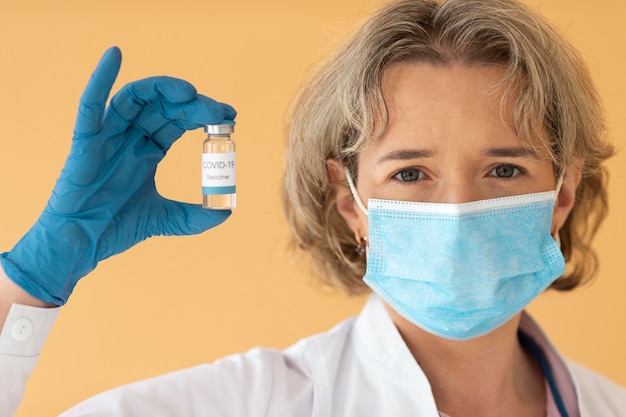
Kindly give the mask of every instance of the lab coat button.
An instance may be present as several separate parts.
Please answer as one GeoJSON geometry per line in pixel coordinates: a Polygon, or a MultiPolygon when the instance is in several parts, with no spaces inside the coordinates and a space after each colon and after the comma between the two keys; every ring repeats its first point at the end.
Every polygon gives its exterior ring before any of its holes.
{"type": "Polygon", "coordinates": [[[32,323],[30,320],[23,318],[16,320],[12,327],[12,334],[15,339],[19,341],[23,341],[28,339],[32,335],[33,327],[32,323]]]}

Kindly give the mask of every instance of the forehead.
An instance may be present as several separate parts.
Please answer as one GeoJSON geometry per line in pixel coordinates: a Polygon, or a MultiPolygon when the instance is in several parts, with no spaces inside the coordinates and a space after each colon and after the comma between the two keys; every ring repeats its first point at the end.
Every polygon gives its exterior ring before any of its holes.
{"type": "Polygon", "coordinates": [[[445,146],[447,142],[460,141],[466,146],[493,141],[519,146],[520,142],[511,123],[511,102],[504,98],[503,70],[494,66],[437,66],[422,64],[397,64],[390,67],[383,76],[382,89],[388,117],[384,139],[373,147],[384,148],[402,141],[416,145],[445,146]]]}
{"type": "Polygon", "coordinates": [[[502,68],[495,66],[434,65],[409,63],[394,64],[384,72],[382,83],[382,92],[390,116],[398,121],[408,118],[441,119],[460,117],[491,117],[495,115],[499,118],[510,119],[513,102],[504,99],[505,87],[504,79],[505,73],[502,68]]]}
{"type": "Polygon", "coordinates": [[[472,142],[467,134],[473,126],[473,133],[492,141],[491,145],[521,146],[540,159],[550,159],[550,155],[544,151],[550,146],[547,133],[542,123],[539,129],[542,133],[533,139],[519,137],[513,123],[514,108],[519,95],[515,80],[511,80],[505,67],[497,65],[463,65],[459,64],[443,65],[436,65],[425,63],[404,62],[391,65],[384,72],[381,84],[384,106],[379,110],[374,129],[376,133],[359,144],[358,159],[389,141],[390,136],[413,138],[417,137],[428,138],[434,131],[441,136],[458,134],[466,136],[465,145],[470,146],[472,142]],[[457,132],[449,131],[456,126],[457,132]]]}

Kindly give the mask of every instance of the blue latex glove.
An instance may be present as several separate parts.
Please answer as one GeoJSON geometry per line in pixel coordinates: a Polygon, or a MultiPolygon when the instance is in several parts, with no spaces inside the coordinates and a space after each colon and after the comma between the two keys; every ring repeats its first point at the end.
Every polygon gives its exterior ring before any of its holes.
{"type": "Polygon", "coordinates": [[[195,205],[168,200],[158,194],[154,180],[157,165],[170,147],[185,131],[210,124],[233,120],[236,114],[233,108],[197,94],[195,88],[185,81],[166,77],[153,77],[126,85],[114,96],[106,110],[105,105],[121,65],[121,53],[117,47],[106,51],[90,79],[80,101],[71,151],[46,207],[36,223],[11,251],[0,255],[0,262],[9,278],[31,295],[46,302],[61,305],[66,302],[78,280],[94,269],[99,261],[121,252],[153,235],[187,235],[200,233],[221,223],[230,215],[230,211],[210,211],[195,205]]]}

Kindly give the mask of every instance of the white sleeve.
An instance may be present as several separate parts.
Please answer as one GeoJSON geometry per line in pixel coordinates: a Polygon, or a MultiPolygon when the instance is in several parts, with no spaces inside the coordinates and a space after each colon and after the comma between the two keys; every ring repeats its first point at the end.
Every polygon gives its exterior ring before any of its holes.
{"type": "Polygon", "coordinates": [[[42,308],[13,304],[10,310],[3,328],[0,334],[0,416],[12,416],[17,409],[23,396],[26,383],[35,366],[41,350],[61,308],[42,308]]]}

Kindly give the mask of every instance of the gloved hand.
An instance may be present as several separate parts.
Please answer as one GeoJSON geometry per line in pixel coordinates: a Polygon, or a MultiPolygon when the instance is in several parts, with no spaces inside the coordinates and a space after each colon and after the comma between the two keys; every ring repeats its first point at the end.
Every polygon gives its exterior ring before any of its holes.
{"type": "Polygon", "coordinates": [[[121,53],[117,47],[105,51],[80,100],[71,151],[50,198],[38,221],[10,252],[1,254],[0,261],[7,275],[18,285],[31,295],[46,302],[61,305],[66,302],[78,280],[94,269],[99,261],[121,252],[153,235],[186,235],[200,233],[223,222],[231,211],[209,211],[196,205],[167,200],[157,193],[154,180],[157,165],[170,147],[185,131],[210,124],[232,121],[237,113],[233,108],[196,93],[195,88],[185,81],[167,77],[153,77],[126,85],[114,96],[106,110],[105,105],[121,64],[121,53]]]}

